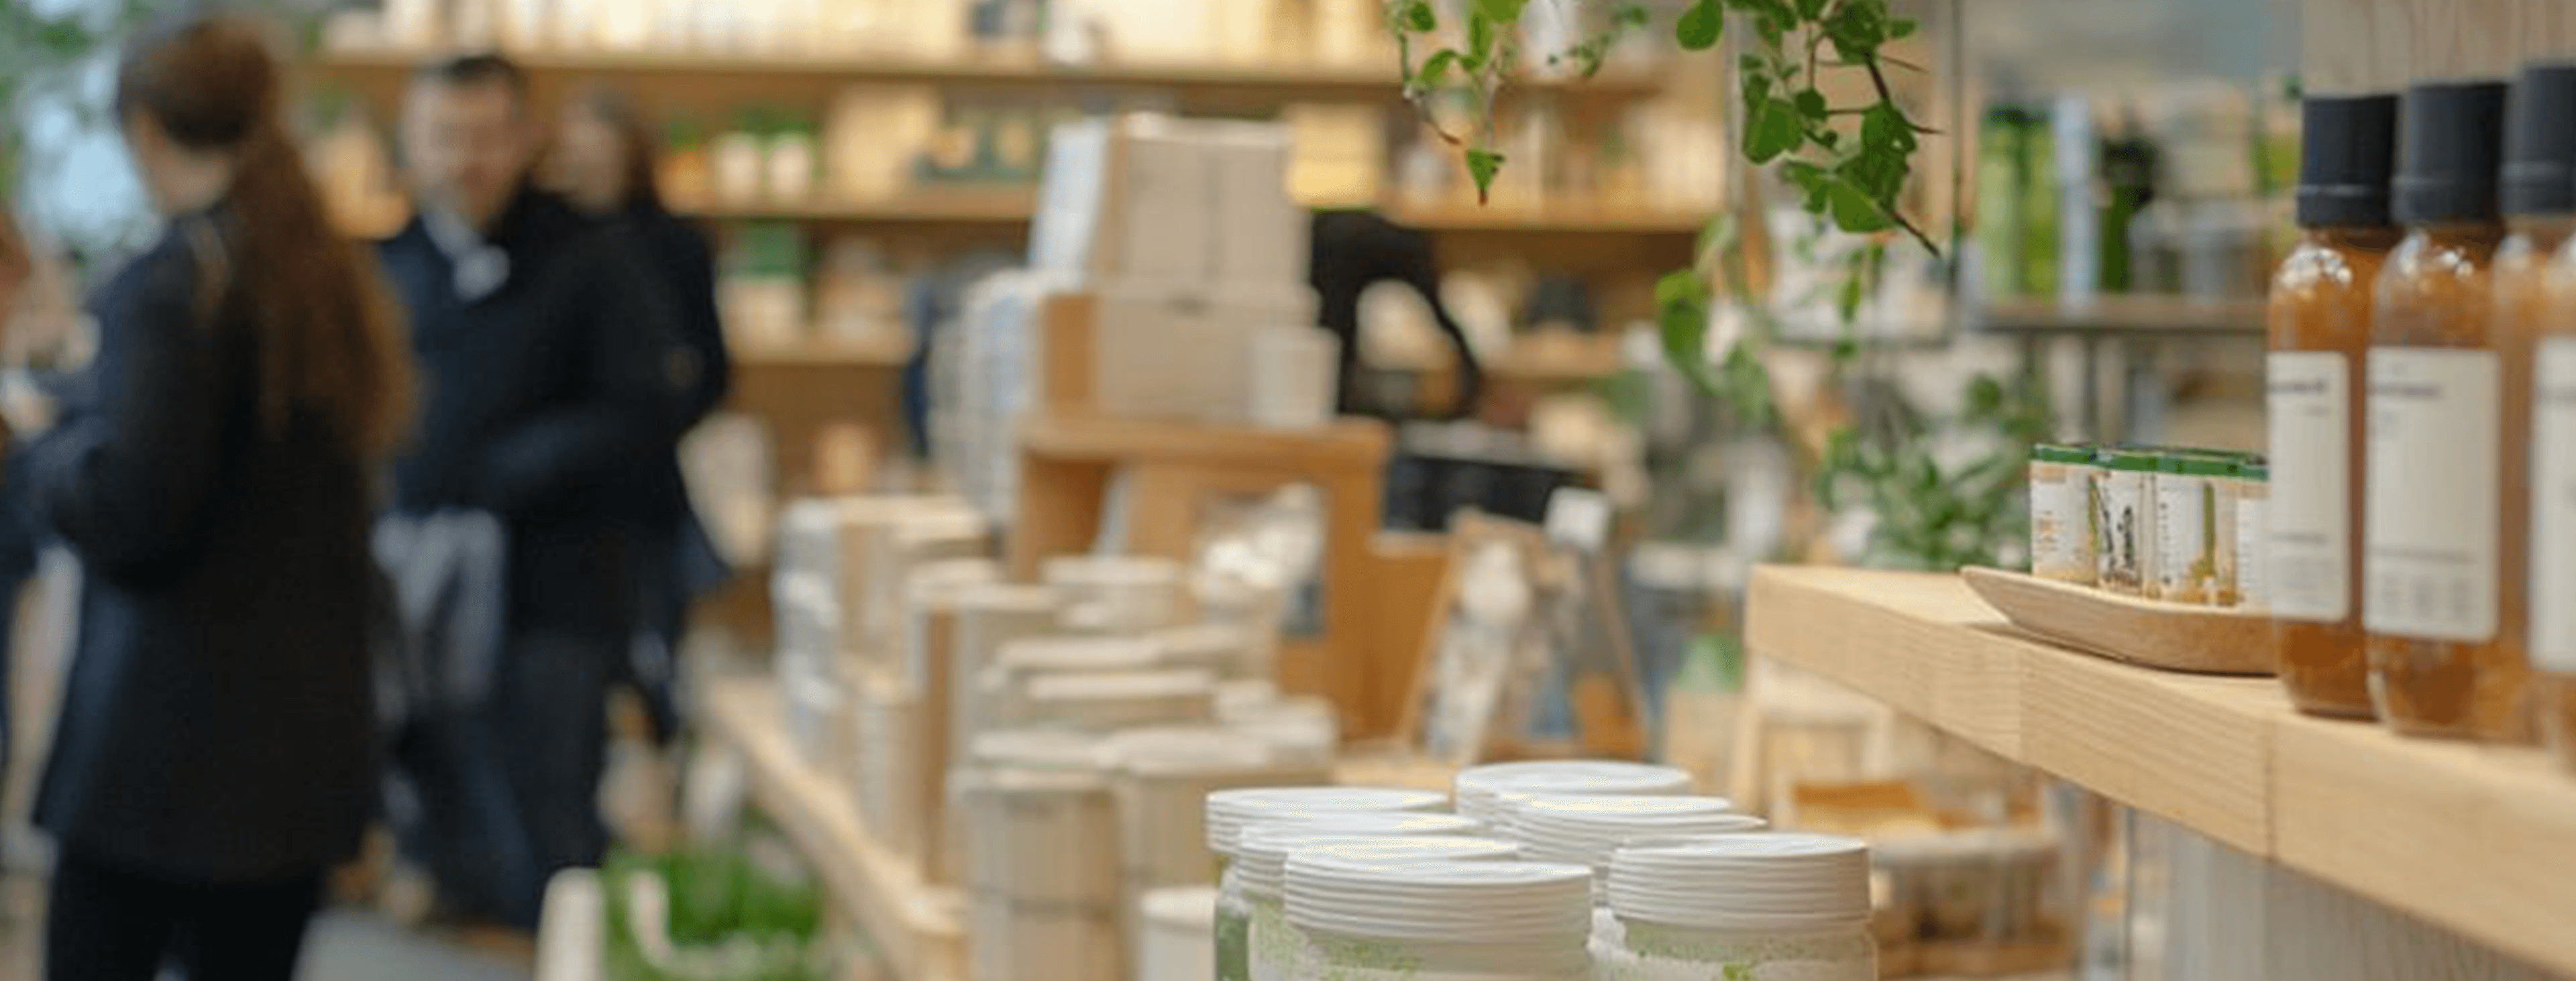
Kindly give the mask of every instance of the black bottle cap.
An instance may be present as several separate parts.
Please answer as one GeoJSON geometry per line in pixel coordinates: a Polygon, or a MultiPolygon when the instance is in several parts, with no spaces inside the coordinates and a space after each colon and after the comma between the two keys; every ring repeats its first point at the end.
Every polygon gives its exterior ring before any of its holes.
{"type": "Polygon", "coordinates": [[[2393,93],[2349,96],[2310,96],[2303,101],[2303,151],[2296,199],[2297,223],[2303,227],[2384,227],[2391,224],[2391,183],[2395,166],[2399,100],[2393,93]]]}
{"type": "Polygon", "coordinates": [[[2499,179],[2508,86],[2498,80],[2421,83],[2406,90],[2402,110],[2401,166],[2394,184],[2394,215],[2404,225],[2493,222],[2500,217],[2499,179]]]}
{"type": "Polygon", "coordinates": [[[2576,213],[2576,62],[2529,66],[2513,86],[2502,176],[2502,210],[2510,216],[2576,213]]]}

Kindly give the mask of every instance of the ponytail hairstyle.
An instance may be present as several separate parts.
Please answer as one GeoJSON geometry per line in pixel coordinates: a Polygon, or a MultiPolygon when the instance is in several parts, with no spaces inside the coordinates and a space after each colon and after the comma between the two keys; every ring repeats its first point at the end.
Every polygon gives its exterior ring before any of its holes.
{"type": "Polygon", "coordinates": [[[120,119],[148,116],[186,150],[231,157],[235,173],[227,197],[232,221],[196,224],[189,235],[211,299],[245,310],[255,332],[256,394],[263,428],[277,438],[299,419],[311,419],[368,460],[389,456],[407,436],[414,385],[403,326],[372,260],[335,227],[284,122],[282,70],[261,28],[249,21],[218,15],[191,15],[146,30],[127,46],[120,65],[115,105],[120,119]]]}

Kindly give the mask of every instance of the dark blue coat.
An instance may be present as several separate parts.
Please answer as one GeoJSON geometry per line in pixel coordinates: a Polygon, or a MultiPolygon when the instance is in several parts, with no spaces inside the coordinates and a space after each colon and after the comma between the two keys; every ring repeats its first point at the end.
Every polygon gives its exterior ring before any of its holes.
{"type": "MultiPolygon", "coordinates": [[[[72,391],[63,422],[24,451],[25,492],[36,510],[85,563],[77,650],[38,807],[38,821],[74,853],[190,882],[248,880],[315,872],[354,853],[373,804],[375,770],[366,612],[370,579],[368,474],[353,450],[306,417],[273,431],[262,425],[255,392],[255,311],[232,301],[207,311],[198,256],[176,228],[110,282],[92,304],[102,332],[98,358],[72,391]]],[[[221,211],[183,222],[230,221],[221,211]]]]}
{"type": "Polygon", "coordinates": [[[699,368],[679,342],[670,302],[629,229],[586,220],[553,195],[524,190],[487,235],[509,258],[509,277],[496,293],[470,301],[459,294],[454,265],[418,220],[379,248],[383,263],[409,316],[425,395],[415,440],[396,468],[396,508],[413,515],[460,507],[489,510],[502,518],[510,534],[511,630],[562,630],[622,638],[634,630],[634,540],[653,527],[663,506],[656,478],[668,463],[699,368]]]}
{"type": "MultiPolygon", "coordinates": [[[[621,216],[622,233],[631,234],[674,308],[678,339],[696,363],[696,380],[682,395],[679,424],[683,431],[695,427],[722,404],[729,393],[732,367],[721,324],[712,251],[704,235],[689,222],[657,206],[638,205],[621,216]]],[[[682,472],[675,452],[658,472],[654,491],[659,498],[664,531],[674,533],[690,518],[690,505],[682,472]]]]}

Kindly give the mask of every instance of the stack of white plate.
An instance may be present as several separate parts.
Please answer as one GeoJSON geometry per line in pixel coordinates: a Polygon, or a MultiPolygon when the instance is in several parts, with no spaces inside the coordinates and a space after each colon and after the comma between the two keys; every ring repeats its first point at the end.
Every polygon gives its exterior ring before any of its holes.
{"type": "Polygon", "coordinates": [[[1732,803],[1725,798],[1681,796],[1559,796],[1526,798],[1518,801],[1514,811],[1515,831],[1527,845],[1526,855],[1536,861],[1582,864],[1595,870],[1596,900],[1605,900],[1612,857],[1620,846],[1670,839],[1757,832],[1768,826],[1762,819],[1734,812],[1732,803]]]}
{"type": "Polygon", "coordinates": [[[1611,864],[1610,903],[1620,918],[1684,928],[1760,933],[1804,931],[1866,923],[1871,914],[1869,851],[1864,841],[1839,837],[1801,834],[1735,834],[1621,847],[1611,864]]]}
{"type": "Polygon", "coordinates": [[[1275,815],[1321,812],[1437,812],[1447,801],[1439,793],[1388,788],[1350,787],[1271,787],[1222,790],[1206,796],[1206,831],[1209,850],[1220,855],[1233,855],[1242,830],[1275,815]]]}
{"type": "Polygon", "coordinates": [[[1458,812],[1483,821],[1505,833],[1511,832],[1510,801],[1520,797],[1584,795],[1663,796],[1687,794],[1693,785],[1689,773],[1675,768],[1622,761],[1568,760],[1494,764],[1463,769],[1454,780],[1458,812]]]}

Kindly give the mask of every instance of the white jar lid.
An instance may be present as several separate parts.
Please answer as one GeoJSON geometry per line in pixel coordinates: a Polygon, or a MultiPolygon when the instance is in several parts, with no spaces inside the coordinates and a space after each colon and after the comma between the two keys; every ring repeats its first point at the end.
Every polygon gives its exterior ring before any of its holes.
{"type": "Polygon", "coordinates": [[[1302,812],[1437,812],[1447,800],[1436,792],[1383,788],[1318,786],[1228,789],[1209,793],[1206,802],[1206,825],[1210,850],[1222,855],[1233,855],[1239,832],[1269,815],[1302,812]]]}
{"type": "Polygon", "coordinates": [[[1505,794],[1544,795],[1671,795],[1687,793],[1693,784],[1688,772],[1674,768],[1622,761],[1584,760],[1516,762],[1473,767],[1460,771],[1454,783],[1460,811],[1491,821],[1496,803],[1505,794]]]}
{"type": "Polygon", "coordinates": [[[1196,932],[1212,932],[1216,916],[1217,890],[1204,886],[1163,888],[1145,893],[1139,903],[1140,911],[1148,922],[1156,926],[1180,928],[1196,932]]]}
{"type": "Polygon", "coordinates": [[[1608,891],[1611,906],[1622,918],[1686,928],[1757,930],[1832,928],[1867,921],[1871,915],[1869,846],[1856,839],[1819,835],[1762,833],[1667,840],[1619,848],[1613,859],[1608,891]]]}
{"type": "Polygon", "coordinates": [[[1516,802],[1512,818],[1515,835],[1530,845],[1529,854],[1536,860],[1579,862],[1606,873],[1613,852],[1622,845],[1683,837],[1759,832],[1768,826],[1761,818],[1736,813],[1729,799],[1714,797],[1563,796],[1528,798],[1516,802]]]}
{"type": "Polygon", "coordinates": [[[1284,894],[1287,862],[1297,853],[1316,849],[1349,858],[1395,861],[1508,861],[1520,857],[1520,848],[1512,843],[1470,836],[1387,833],[1334,827],[1262,825],[1245,831],[1238,847],[1238,874],[1244,890],[1251,895],[1276,899],[1284,894]]]}
{"type": "Polygon", "coordinates": [[[1578,865],[1490,861],[1430,860],[1348,855],[1332,848],[1304,848],[1291,855],[1286,866],[1285,901],[1288,920],[1303,929],[1356,938],[1460,944],[1501,944],[1584,947],[1591,931],[1591,871],[1578,865]]]}

